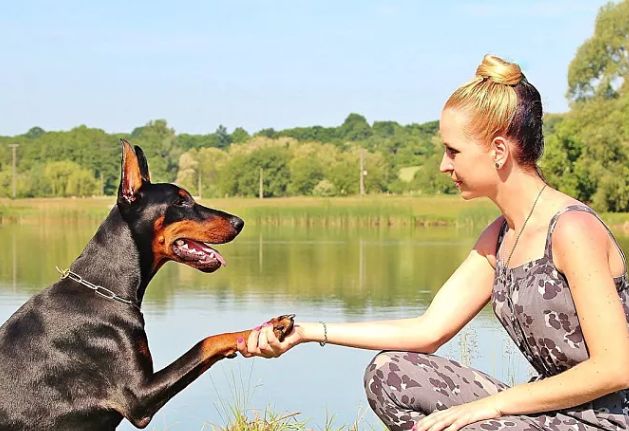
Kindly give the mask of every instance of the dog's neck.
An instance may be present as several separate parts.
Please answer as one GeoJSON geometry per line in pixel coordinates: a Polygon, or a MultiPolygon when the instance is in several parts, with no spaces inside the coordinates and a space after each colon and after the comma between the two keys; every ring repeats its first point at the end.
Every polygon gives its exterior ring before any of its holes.
{"type": "Polygon", "coordinates": [[[140,306],[147,286],[154,274],[151,267],[151,256],[145,256],[139,251],[146,246],[137,243],[127,222],[123,219],[116,204],[106,219],[101,225],[81,254],[73,263],[70,269],[91,283],[105,287],[120,296],[130,300],[140,306]]]}

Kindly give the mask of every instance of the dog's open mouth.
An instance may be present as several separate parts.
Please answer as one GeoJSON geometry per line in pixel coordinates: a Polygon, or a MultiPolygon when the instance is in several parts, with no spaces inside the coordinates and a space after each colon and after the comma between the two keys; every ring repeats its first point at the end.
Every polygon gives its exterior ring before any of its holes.
{"type": "Polygon", "coordinates": [[[175,241],[173,245],[173,252],[180,258],[182,262],[190,266],[205,272],[213,272],[222,266],[226,266],[226,262],[222,255],[208,244],[190,239],[184,238],[180,238],[175,241]]]}

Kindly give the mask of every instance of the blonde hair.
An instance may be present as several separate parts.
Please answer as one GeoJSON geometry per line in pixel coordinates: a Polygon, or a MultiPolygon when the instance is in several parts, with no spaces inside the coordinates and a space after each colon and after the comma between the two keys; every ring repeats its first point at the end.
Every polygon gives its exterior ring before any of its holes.
{"type": "Polygon", "coordinates": [[[485,55],[482,62],[478,67],[474,79],[455,90],[446,102],[444,109],[463,109],[472,116],[468,132],[488,145],[497,135],[504,135],[515,140],[519,145],[517,160],[524,165],[535,166],[543,151],[542,118],[541,98],[535,87],[527,81],[519,66],[494,55],[485,55]]]}

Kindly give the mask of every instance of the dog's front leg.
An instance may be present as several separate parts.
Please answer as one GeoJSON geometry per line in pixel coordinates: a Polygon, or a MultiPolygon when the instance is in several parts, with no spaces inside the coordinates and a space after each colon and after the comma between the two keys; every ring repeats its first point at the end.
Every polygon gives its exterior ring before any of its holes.
{"type": "MultiPolygon", "coordinates": [[[[227,357],[234,357],[237,351],[237,339],[241,337],[246,340],[251,330],[241,332],[222,334],[205,338],[168,366],[152,375],[137,388],[128,388],[129,392],[127,401],[128,411],[123,415],[138,428],[143,428],[147,426],[156,412],[169,400],[187,386],[215,363],[220,360],[227,357]]],[[[270,321],[276,334],[280,339],[292,330],[294,314],[287,316],[281,316],[270,321]]]]}

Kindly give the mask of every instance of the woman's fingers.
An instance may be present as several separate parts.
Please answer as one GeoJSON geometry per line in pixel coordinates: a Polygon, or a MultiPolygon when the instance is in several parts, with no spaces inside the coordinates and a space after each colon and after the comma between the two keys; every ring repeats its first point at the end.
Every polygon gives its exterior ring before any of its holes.
{"type": "Polygon", "coordinates": [[[279,344],[279,341],[275,335],[273,331],[272,325],[268,324],[264,324],[262,329],[260,333],[259,342],[259,348],[266,358],[277,357],[283,352],[279,344]]]}
{"type": "Polygon", "coordinates": [[[251,330],[250,334],[246,340],[240,338],[236,341],[238,350],[244,357],[259,356],[270,358],[278,357],[290,348],[295,341],[290,339],[295,337],[295,330],[292,331],[284,342],[281,343],[273,331],[273,325],[268,322],[251,330]]]}
{"type": "Polygon", "coordinates": [[[266,352],[268,348],[267,335],[268,331],[267,331],[265,326],[263,326],[259,333],[258,340],[258,348],[259,348],[261,352],[266,352]]]}
{"type": "Polygon", "coordinates": [[[247,349],[248,353],[253,354],[259,354],[258,341],[260,331],[261,327],[259,326],[258,326],[251,331],[249,336],[247,340],[247,349]]]}

